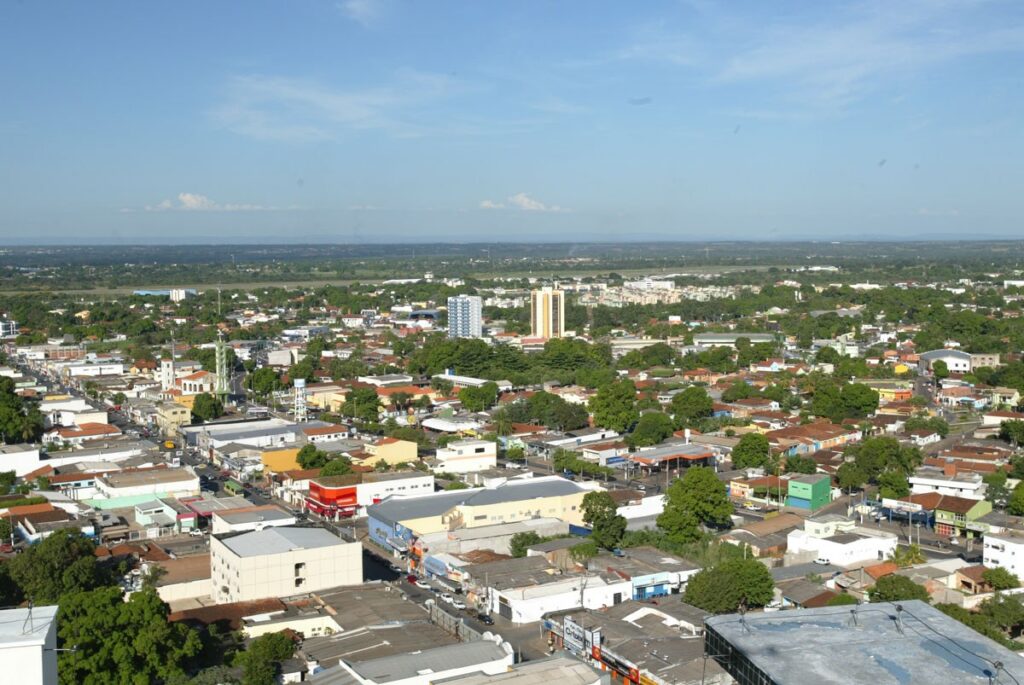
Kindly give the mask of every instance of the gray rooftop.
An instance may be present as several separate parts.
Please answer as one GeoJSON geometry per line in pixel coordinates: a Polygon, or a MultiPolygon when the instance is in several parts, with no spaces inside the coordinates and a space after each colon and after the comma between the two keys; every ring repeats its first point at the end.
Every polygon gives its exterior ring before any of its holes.
{"type": "Polygon", "coordinates": [[[240,524],[255,523],[271,521],[279,521],[289,519],[295,519],[293,515],[277,507],[261,507],[256,509],[240,510],[231,510],[223,512],[215,512],[215,515],[219,517],[227,523],[236,525],[240,524]]]}
{"type": "Polygon", "coordinates": [[[0,648],[6,648],[21,645],[36,645],[44,642],[51,623],[57,618],[58,606],[37,606],[31,609],[23,608],[0,610],[0,648]]]}
{"type": "MultiPolygon", "coordinates": [[[[1019,656],[919,600],[901,601],[902,613],[894,603],[878,603],[856,607],[856,622],[852,620],[850,607],[829,607],[770,613],[731,614],[707,618],[707,631],[717,633],[778,685],[793,685],[811,682],[824,685],[891,684],[907,685],[940,683],[977,684],[1020,682],[1024,679],[1024,664],[1019,656]],[[996,679],[994,662],[1001,662],[1005,671],[996,679]]],[[[730,670],[726,656],[719,660],[730,670]]]]}
{"type": "Polygon", "coordinates": [[[351,669],[359,675],[376,683],[386,683],[404,680],[429,673],[435,673],[487,664],[501,659],[509,654],[504,647],[487,640],[476,641],[443,646],[415,653],[399,655],[350,664],[351,669]]]}
{"type": "Polygon", "coordinates": [[[298,549],[309,549],[348,544],[343,540],[327,530],[320,528],[302,528],[285,526],[268,528],[261,531],[257,531],[217,536],[222,543],[240,557],[251,557],[282,553],[298,549]]]}

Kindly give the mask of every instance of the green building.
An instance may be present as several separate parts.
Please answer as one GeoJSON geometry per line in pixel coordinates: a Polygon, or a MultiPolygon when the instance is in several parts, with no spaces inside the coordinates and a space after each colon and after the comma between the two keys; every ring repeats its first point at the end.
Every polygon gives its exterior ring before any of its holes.
{"type": "Polygon", "coordinates": [[[813,511],[828,504],[831,500],[831,478],[826,474],[810,474],[792,478],[788,481],[788,485],[786,505],[813,511]]]}

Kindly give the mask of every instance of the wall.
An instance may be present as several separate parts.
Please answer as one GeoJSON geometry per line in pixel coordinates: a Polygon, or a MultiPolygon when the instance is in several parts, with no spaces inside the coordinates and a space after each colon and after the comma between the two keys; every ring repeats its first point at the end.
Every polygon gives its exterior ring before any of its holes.
{"type": "Polygon", "coordinates": [[[210,577],[197,580],[166,585],[157,587],[157,593],[164,602],[169,603],[184,600],[212,596],[213,592],[212,583],[210,577]]]}

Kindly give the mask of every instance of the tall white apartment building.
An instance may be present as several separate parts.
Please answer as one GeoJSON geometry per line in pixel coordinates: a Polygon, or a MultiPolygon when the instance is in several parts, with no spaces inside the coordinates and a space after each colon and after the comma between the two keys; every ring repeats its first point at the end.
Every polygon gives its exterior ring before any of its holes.
{"type": "Polygon", "coordinates": [[[563,337],[565,329],[565,296],[564,291],[550,287],[546,287],[531,292],[531,337],[547,339],[563,337]]]}
{"type": "Polygon", "coordinates": [[[448,338],[477,338],[482,337],[482,301],[479,296],[467,295],[460,295],[447,298],[448,322],[448,338]]]}

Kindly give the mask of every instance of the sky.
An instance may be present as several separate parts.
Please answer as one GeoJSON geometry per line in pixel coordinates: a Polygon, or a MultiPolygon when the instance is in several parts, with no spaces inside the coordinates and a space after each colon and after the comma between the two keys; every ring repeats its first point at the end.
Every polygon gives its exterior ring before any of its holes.
{"type": "Polygon", "coordinates": [[[1020,0],[902,0],[898,2],[510,1],[295,0],[287,2],[42,2],[7,0],[0,7],[0,244],[599,241],[745,239],[944,239],[1024,237],[1024,5],[1020,0]]]}

